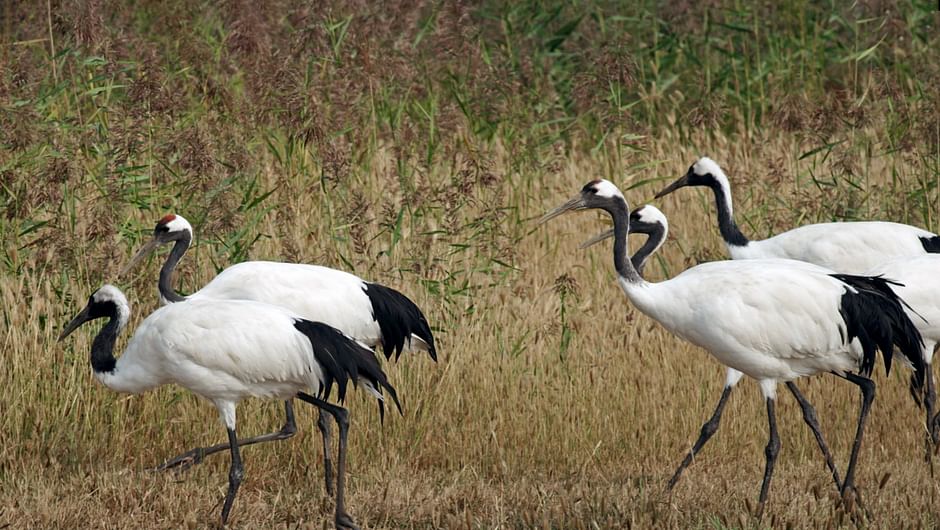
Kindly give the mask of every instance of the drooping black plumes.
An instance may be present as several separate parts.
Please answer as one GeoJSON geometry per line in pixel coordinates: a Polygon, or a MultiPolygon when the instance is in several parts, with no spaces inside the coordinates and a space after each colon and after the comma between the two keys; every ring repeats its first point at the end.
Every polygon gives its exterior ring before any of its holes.
{"type": "Polygon", "coordinates": [[[921,237],[920,239],[922,244],[924,248],[927,253],[940,253],[940,235],[936,235],[932,237],[921,237]]]}
{"type": "MultiPolygon", "coordinates": [[[[326,324],[297,318],[293,326],[310,339],[316,361],[322,367],[325,383],[319,397],[328,398],[333,384],[337,385],[339,401],[345,400],[347,385],[350,380],[354,383],[361,379],[371,385],[380,395],[387,391],[401,414],[402,410],[396,391],[389,382],[372,350],[361,345],[338,330],[326,324]]],[[[384,417],[384,408],[381,399],[379,403],[380,412],[384,417]]]]}
{"type": "Polygon", "coordinates": [[[411,338],[412,334],[424,341],[428,346],[428,353],[435,362],[437,357],[433,336],[427,320],[417,305],[403,294],[393,289],[374,283],[365,282],[363,289],[372,304],[373,312],[373,318],[378,322],[382,336],[382,345],[385,356],[389,360],[394,350],[396,362],[398,360],[407,340],[411,338]]]}
{"type": "Polygon", "coordinates": [[[922,337],[913,323],[904,312],[905,302],[891,289],[890,285],[902,285],[879,276],[871,277],[842,274],[831,274],[836,278],[855,289],[855,293],[847,289],[842,298],[840,311],[846,326],[846,335],[842,337],[847,343],[857,336],[863,348],[862,374],[868,376],[874,368],[876,349],[882,350],[886,371],[890,372],[892,353],[896,345],[900,352],[913,366],[912,385],[918,390],[923,388],[926,376],[922,337]]]}

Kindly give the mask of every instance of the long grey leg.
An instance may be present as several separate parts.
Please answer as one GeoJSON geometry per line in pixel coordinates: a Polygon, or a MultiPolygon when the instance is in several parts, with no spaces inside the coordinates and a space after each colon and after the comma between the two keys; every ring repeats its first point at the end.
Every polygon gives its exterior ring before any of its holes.
{"type": "Polygon", "coordinates": [[[320,409],[317,425],[322,435],[324,456],[324,471],[326,490],[329,496],[334,496],[331,448],[331,430],[327,413],[322,409],[320,409]]]}
{"type": "Polygon", "coordinates": [[[691,450],[686,456],[669,481],[666,488],[670,490],[675,486],[684,470],[690,465],[696,455],[710,438],[714,435],[718,428],[723,410],[734,386],[728,384],[723,390],[720,399],[714,412],[710,419],[704,423],[701,429],[699,437],[691,450]]]}
{"type": "Polygon", "coordinates": [[[766,464],[759,499],[757,518],[758,522],[762,517],[766,500],[768,495],[770,484],[776,461],[780,448],[780,442],[777,430],[774,409],[774,399],[769,397],[766,399],[769,427],[770,434],[768,443],[765,449],[766,464]]]}
{"type": "Polygon", "coordinates": [[[802,394],[793,382],[787,382],[786,385],[800,405],[805,423],[810,427],[816,439],[818,445],[824,457],[827,466],[830,470],[838,491],[841,493],[842,489],[842,484],[831,453],[824,439],[819,426],[817,416],[814,408],[802,394]]]}
{"type": "Polygon", "coordinates": [[[234,429],[228,429],[229,444],[232,460],[229,475],[229,487],[225,497],[221,514],[221,525],[224,527],[228,518],[232,505],[244,475],[244,471],[240,457],[238,440],[234,429]]]}
{"type": "Polygon", "coordinates": [[[875,396],[875,385],[873,381],[865,377],[850,373],[846,373],[843,377],[859,386],[862,394],[862,398],[860,411],[855,439],[853,443],[852,450],[842,489],[842,493],[843,503],[849,501],[849,494],[855,490],[854,483],[855,468],[863,437],[865,424],[870,408],[875,396]]]}
{"type": "Polygon", "coordinates": [[[332,404],[300,391],[296,396],[306,402],[314,405],[331,414],[338,424],[339,436],[339,449],[337,463],[336,490],[335,525],[338,530],[359,530],[345,509],[345,470],[349,422],[348,411],[344,408],[332,404]]]}
{"type": "MultiPolygon", "coordinates": [[[[222,451],[230,447],[229,442],[206,447],[196,448],[178,455],[153,469],[157,471],[163,471],[173,468],[184,470],[202,462],[206,456],[222,451]]],[[[292,404],[292,400],[286,400],[285,404],[286,418],[284,426],[278,431],[237,441],[239,446],[245,446],[254,444],[291,438],[297,432],[292,404]]]]}

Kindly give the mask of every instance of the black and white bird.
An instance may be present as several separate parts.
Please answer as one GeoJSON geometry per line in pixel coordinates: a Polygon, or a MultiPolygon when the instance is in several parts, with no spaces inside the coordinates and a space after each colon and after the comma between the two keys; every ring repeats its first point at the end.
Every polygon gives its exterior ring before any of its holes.
{"type": "Polygon", "coordinates": [[[714,192],[718,216],[719,230],[732,259],[781,258],[804,261],[843,273],[861,274],[885,262],[904,257],[915,257],[930,253],[940,253],[940,236],[925,230],[904,224],[877,221],[820,223],[798,227],[764,240],[753,241],[744,236],[734,221],[730,183],[722,169],[711,158],[703,157],[690,167],[686,174],[658,193],[655,197],[660,198],[680,188],[690,186],[706,186],[714,192]]]}
{"type": "MultiPolygon", "coordinates": [[[[912,296],[923,297],[925,292],[937,292],[931,284],[932,279],[940,274],[940,268],[934,268],[932,275],[928,264],[938,262],[929,258],[908,266],[903,265],[903,260],[931,256],[940,256],[940,236],[919,228],[899,223],[875,221],[859,222],[836,222],[805,225],[761,241],[749,241],[734,223],[730,184],[723,170],[711,159],[703,157],[690,167],[686,174],[656,195],[659,198],[685,186],[704,186],[712,189],[717,206],[719,230],[733,259],[776,258],[800,260],[843,273],[875,276],[881,274],[904,285],[895,287],[905,301],[912,296]],[[882,267],[886,263],[892,263],[889,268],[882,267]]],[[[924,402],[927,414],[927,429],[935,445],[940,441],[940,418],[931,418],[935,397],[933,374],[928,365],[924,402]]],[[[911,314],[911,318],[925,337],[924,357],[929,366],[936,342],[928,339],[934,323],[911,314]]],[[[930,312],[936,306],[925,300],[917,305],[918,313],[930,312]]]]}
{"type": "MultiPolygon", "coordinates": [[[[545,215],[539,222],[545,222],[568,211],[595,208],[607,211],[614,223],[614,263],[622,290],[635,307],[674,334],[709,351],[717,361],[757,380],[765,399],[771,436],[765,449],[766,465],[759,500],[758,517],[762,514],[780,445],[775,418],[776,383],[829,372],[858,385],[863,396],[855,439],[841,490],[844,498],[854,491],[854,474],[866,420],[875,392],[875,384],[868,378],[876,361],[876,350],[881,350],[886,369],[890,368],[894,345],[914,368],[917,382],[923,384],[924,371],[920,335],[902,309],[902,303],[885,279],[837,274],[820,267],[790,260],[749,260],[712,262],[695,266],[671,279],[657,283],[645,282],[628,258],[629,209],[623,194],[608,180],[595,180],[584,186],[578,195],[545,215]]],[[[704,425],[698,441],[670,481],[670,487],[717,427],[727,395],[725,391],[712,418],[704,425]]]]}
{"type": "MultiPolygon", "coordinates": [[[[629,221],[629,235],[644,234],[647,238],[643,245],[631,256],[631,261],[638,274],[642,276],[647,261],[664,243],[668,234],[668,219],[656,206],[646,204],[631,211],[629,221]]],[[[812,432],[822,453],[825,462],[832,476],[837,489],[841,491],[842,484],[838,470],[821,430],[815,409],[798,388],[793,381],[787,381],[786,386],[801,407],[804,421],[812,432]]],[[[727,367],[723,400],[727,399],[735,385],[741,380],[743,373],[727,367]]],[[[601,233],[581,244],[580,248],[584,249],[613,236],[613,229],[601,233]]],[[[711,422],[702,427],[706,432],[717,428],[721,413],[720,409],[711,422]]],[[[679,472],[675,475],[670,483],[670,488],[678,481],[682,467],[679,472]]],[[[701,447],[700,444],[690,455],[696,454],[701,447]]],[[[919,328],[923,334],[923,329],[919,328]]]]}
{"type": "MultiPolygon", "coordinates": [[[[280,306],[306,319],[327,324],[373,348],[381,345],[387,360],[394,352],[396,361],[402,352],[408,350],[424,350],[436,361],[437,355],[433,334],[423,313],[408,297],[394,289],[364,280],[350,273],[315,265],[260,261],[242,262],[226,268],[200,290],[187,296],[181,296],[171,287],[174,270],[194,239],[192,225],[180,215],[169,214],[160,219],[155,226],[152,239],[132,258],[122,273],[128,271],[159,246],[166,243],[174,244],[160,272],[158,286],[161,299],[164,303],[201,300],[252,300],[280,306]]],[[[205,456],[226,449],[225,443],[209,447],[194,449],[165,462],[160,469],[189,465],[200,462],[205,456]]],[[[281,430],[242,441],[242,445],[289,438],[296,432],[292,404],[290,400],[285,403],[286,421],[281,430]]],[[[332,494],[332,466],[330,452],[330,429],[325,415],[321,412],[318,423],[323,439],[326,490],[332,494]]]]}
{"type": "MultiPolygon", "coordinates": [[[[933,452],[931,445],[935,446],[940,443],[940,413],[933,415],[936,402],[936,394],[932,371],[932,359],[940,339],[940,254],[929,254],[917,257],[896,259],[880,265],[866,272],[867,275],[882,276],[896,281],[892,288],[904,301],[908,315],[923,337],[923,355],[926,367],[927,378],[923,396],[923,401],[926,411],[926,425],[929,438],[927,456],[928,460],[933,452]]],[[[912,393],[915,399],[919,399],[916,382],[912,380],[912,393]]]]}
{"type": "Polygon", "coordinates": [[[236,404],[244,398],[253,397],[284,400],[297,397],[332,415],[339,425],[339,442],[335,524],[338,529],[355,529],[355,525],[345,509],[344,497],[346,452],[349,421],[347,409],[325,401],[329,391],[336,384],[338,399],[343,402],[349,381],[367,390],[380,401],[386,391],[398,406],[398,399],[372,350],[328,325],[303,319],[280,307],[255,301],[199,300],[167,305],[150,314],[138,327],[119,358],[114,357],[115,343],[130,318],[130,307],[123,293],[113,285],[104,285],[89,297],[87,305],[66,327],[59,337],[60,341],[86,322],[101,318],[109,319],[93,340],[90,359],[94,375],[102,384],[118,392],[139,393],[167,384],[177,384],[210,401],[215,405],[228,432],[231,461],[228,490],[223,503],[221,522],[225,525],[243,476],[243,470],[236,431],[236,404]]]}

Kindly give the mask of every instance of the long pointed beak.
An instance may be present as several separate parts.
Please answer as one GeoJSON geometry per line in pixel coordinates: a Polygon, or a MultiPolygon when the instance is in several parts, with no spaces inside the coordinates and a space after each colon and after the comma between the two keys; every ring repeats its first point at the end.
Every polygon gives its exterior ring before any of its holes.
{"type": "Polygon", "coordinates": [[[688,185],[689,178],[689,174],[686,174],[655,195],[655,198],[660,198],[680,188],[688,185]]]}
{"type": "Polygon", "coordinates": [[[579,196],[574,197],[563,204],[550,211],[544,215],[537,221],[537,225],[540,225],[571,210],[581,209],[585,207],[583,198],[579,194],[579,196]]]}
{"type": "Polygon", "coordinates": [[[56,341],[60,342],[69,335],[76,329],[86,322],[91,320],[89,307],[87,305],[79,314],[68,323],[56,341]]]}
{"type": "Polygon", "coordinates": [[[151,253],[160,245],[160,241],[154,238],[144,245],[131,259],[120,272],[119,277],[123,276],[137,265],[141,261],[147,257],[151,253]]]}
{"type": "Polygon", "coordinates": [[[579,249],[585,249],[590,247],[598,243],[614,236],[614,229],[609,229],[587,240],[579,245],[579,249]]]}

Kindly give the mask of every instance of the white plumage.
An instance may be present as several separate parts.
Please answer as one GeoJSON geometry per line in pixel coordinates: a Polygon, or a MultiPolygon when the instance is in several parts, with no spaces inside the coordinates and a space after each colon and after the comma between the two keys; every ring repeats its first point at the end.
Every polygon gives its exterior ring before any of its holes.
{"type": "Polygon", "coordinates": [[[940,252],[940,236],[919,228],[898,223],[874,221],[822,223],[802,226],[764,240],[750,241],[742,234],[734,221],[730,183],[721,168],[711,159],[703,157],[690,167],[685,175],[656,195],[657,199],[685,186],[706,186],[714,191],[720,232],[733,259],[781,258],[805,261],[842,273],[861,274],[887,261],[903,257],[916,257],[931,252],[940,252]]]}
{"type": "MultiPolygon", "coordinates": [[[[779,446],[774,411],[776,384],[823,372],[832,372],[860,386],[863,398],[857,433],[842,491],[844,496],[853,489],[854,471],[866,418],[874,393],[874,384],[866,377],[873,368],[876,347],[887,351],[884,362],[890,367],[891,346],[896,344],[914,367],[920,383],[924,373],[919,334],[901,309],[901,302],[882,279],[839,275],[815,265],[789,260],[753,260],[714,262],[694,267],[669,280],[653,284],[643,280],[627,257],[629,222],[627,201],[613,184],[602,179],[586,184],[580,194],[542,217],[541,223],[572,209],[601,208],[610,214],[614,223],[614,260],[621,287],[633,305],[677,335],[708,350],[720,362],[759,381],[767,406],[771,437],[766,449],[767,463],[759,499],[762,512],[779,446]]],[[[670,488],[715,430],[730,389],[728,385],[711,420],[703,426],[702,435],[670,481],[670,488]]],[[[740,378],[739,374],[729,371],[729,377],[740,378]]]]}
{"type": "MultiPolygon", "coordinates": [[[[432,359],[437,359],[433,335],[424,314],[411,300],[396,290],[364,280],[352,274],[321,266],[264,261],[243,262],[226,268],[200,290],[185,297],[178,294],[172,287],[173,272],[193,240],[193,230],[189,222],[181,216],[169,213],[157,222],[152,240],[139,250],[123,271],[127,271],[161,244],[173,242],[174,246],[161,269],[158,286],[163,303],[205,300],[250,300],[278,305],[306,319],[330,325],[373,348],[381,345],[387,359],[394,352],[397,359],[403,350],[420,350],[428,352],[432,359]]],[[[193,449],[165,462],[159,469],[190,465],[200,462],[205,456],[225,449],[224,443],[209,447],[193,449]]],[[[287,439],[296,432],[292,405],[289,400],[285,405],[286,421],[281,430],[253,438],[242,440],[242,444],[287,439]]],[[[330,427],[322,411],[318,421],[324,444],[324,470],[326,489],[332,494],[332,463],[330,453],[330,427]]]]}
{"type": "Polygon", "coordinates": [[[96,378],[111,389],[121,392],[140,393],[165,384],[177,384],[214,403],[229,434],[229,447],[232,453],[230,483],[221,514],[222,524],[226,521],[243,474],[236,433],[236,404],[244,398],[290,399],[296,396],[333,414],[340,426],[340,448],[336,510],[336,528],[356,528],[345,510],[344,498],[346,433],[348,429],[348,412],[321,399],[336,383],[340,401],[344,398],[348,380],[364,387],[380,400],[386,390],[398,405],[397,395],[382,371],[371,349],[327,325],[303,319],[280,307],[253,301],[195,300],[167,305],[155,311],[140,324],[119,359],[113,356],[116,340],[128,322],[130,309],[122,291],[106,284],[91,296],[84,310],[67,325],[61,336],[60,341],[84,323],[99,318],[110,319],[93,341],[91,363],[96,378]]]}

